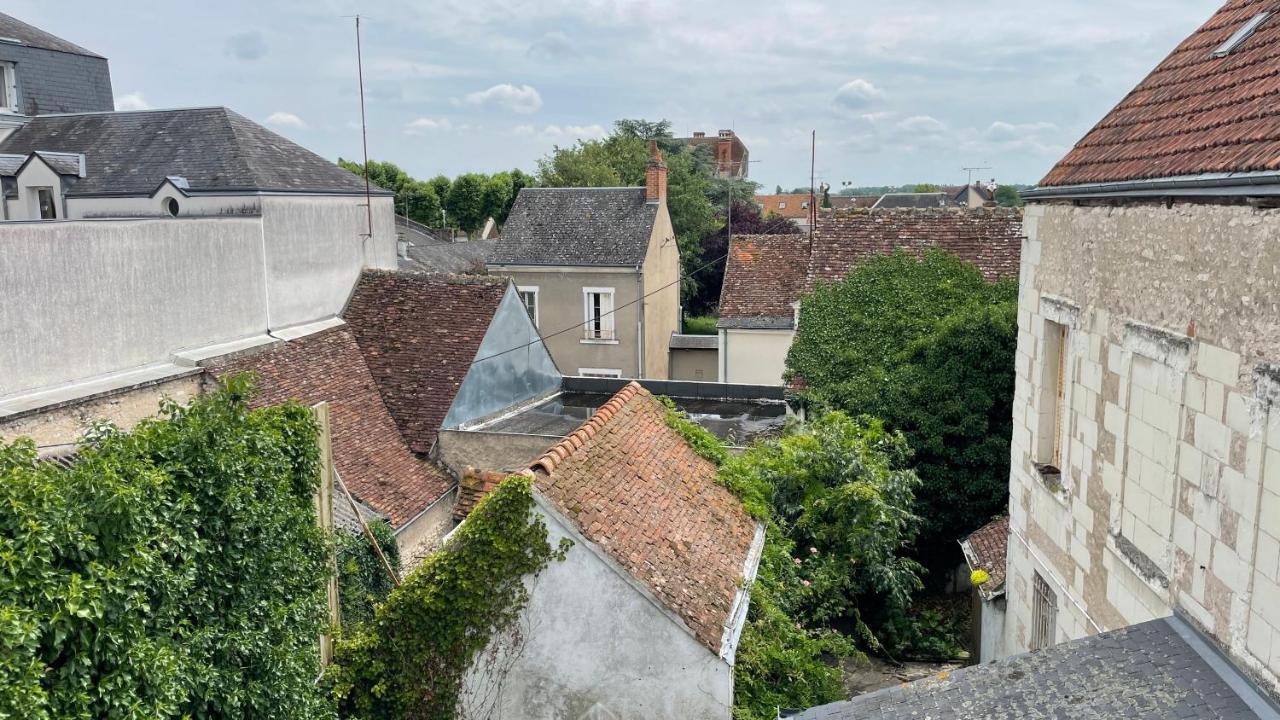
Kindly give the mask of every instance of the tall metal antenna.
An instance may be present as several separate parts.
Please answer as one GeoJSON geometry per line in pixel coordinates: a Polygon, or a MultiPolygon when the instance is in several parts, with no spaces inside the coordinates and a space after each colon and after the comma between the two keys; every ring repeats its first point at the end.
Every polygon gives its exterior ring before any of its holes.
{"type": "Polygon", "coordinates": [[[967,172],[968,176],[967,185],[972,185],[972,176],[974,171],[983,170],[988,170],[993,168],[990,166],[974,166],[972,167],[962,167],[961,170],[967,172]]]}
{"type": "Polygon", "coordinates": [[[360,24],[361,18],[358,14],[354,15],[357,47],[357,55],[362,136],[364,178],[365,184],[365,193],[367,217],[367,231],[366,238],[372,238],[372,219],[371,192],[369,174],[369,160],[367,144],[367,129],[363,81],[362,58],[360,24]]]}
{"type": "Polygon", "coordinates": [[[809,214],[810,225],[809,230],[809,240],[811,245],[816,223],[815,190],[814,188],[815,178],[816,152],[816,130],[811,131],[811,180],[810,191],[809,214]]]}

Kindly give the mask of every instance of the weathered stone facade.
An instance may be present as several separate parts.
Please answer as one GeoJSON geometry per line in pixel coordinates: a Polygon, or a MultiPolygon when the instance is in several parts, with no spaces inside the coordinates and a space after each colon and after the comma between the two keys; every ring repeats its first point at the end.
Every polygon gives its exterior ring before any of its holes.
{"type": "Polygon", "coordinates": [[[1275,692],[1280,669],[1280,410],[1271,409],[1280,389],[1280,307],[1280,210],[1261,210],[1246,204],[1125,203],[1109,206],[1038,204],[1027,208],[1022,259],[1012,458],[1005,651],[1016,654],[1033,647],[1034,574],[1044,579],[1057,597],[1053,640],[1059,642],[1164,616],[1177,609],[1213,636],[1228,655],[1275,692]],[[1063,360],[1060,392],[1056,367],[1063,360]],[[1054,337],[1065,339],[1059,354],[1054,337]]]}

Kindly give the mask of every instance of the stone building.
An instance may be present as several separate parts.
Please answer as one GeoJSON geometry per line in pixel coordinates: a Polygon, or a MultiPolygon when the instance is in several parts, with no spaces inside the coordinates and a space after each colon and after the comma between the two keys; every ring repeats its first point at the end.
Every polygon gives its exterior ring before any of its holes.
{"type": "Polygon", "coordinates": [[[1178,47],[1068,154],[1027,197],[1016,366],[1004,652],[1018,653],[1175,614],[1210,636],[1222,651],[1273,692],[1280,688],[1280,436],[1280,270],[1280,90],[1280,20],[1271,1],[1232,0],[1178,47]]]}

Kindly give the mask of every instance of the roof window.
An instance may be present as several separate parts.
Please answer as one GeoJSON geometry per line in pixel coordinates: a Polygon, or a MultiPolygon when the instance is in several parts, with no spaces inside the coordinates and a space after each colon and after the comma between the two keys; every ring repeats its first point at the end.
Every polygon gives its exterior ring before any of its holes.
{"type": "Polygon", "coordinates": [[[1230,54],[1242,44],[1274,13],[1270,11],[1264,11],[1253,17],[1241,27],[1225,42],[1212,53],[1212,57],[1221,58],[1230,54]]]}

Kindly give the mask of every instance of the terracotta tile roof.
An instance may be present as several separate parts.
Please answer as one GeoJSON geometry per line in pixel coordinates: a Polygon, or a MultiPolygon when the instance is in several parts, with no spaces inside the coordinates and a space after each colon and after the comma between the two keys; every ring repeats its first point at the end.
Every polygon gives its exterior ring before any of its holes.
{"type": "Polygon", "coordinates": [[[414,456],[397,430],[351,333],[346,328],[337,328],[278,345],[270,349],[212,364],[207,370],[216,378],[243,371],[253,372],[258,378],[252,405],[261,408],[293,399],[308,405],[329,401],[334,459],[339,473],[357,500],[390,517],[393,527],[400,527],[446,493],[453,485],[452,479],[439,468],[414,456]]]}
{"type": "Polygon", "coordinates": [[[532,466],[538,490],[572,520],[589,540],[598,545],[685,622],[699,640],[716,654],[720,653],[723,626],[729,618],[754,538],[756,522],[744,511],[738,499],[716,481],[717,467],[697,455],[679,434],[665,424],[665,408],[646,390],[632,381],[592,415],[578,430],[556,445],[532,466]]]}
{"type": "Polygon", "coordinates": [[[1263,11],[1280,11],[1275,0],[1230,0],[1205,24],[1182,43],[1079,142],[1039,184],[1044,187],[1221,173],[1280,170],[1280,13],[1272,15],[1232,53],[1216,58],[1213,52],[1247,22],[1263,11]]]}
{"type": "Polygon", "coordinates": [[[812,287],[816,281],[841,279],[866,258],[902,249],[918,254],[934,247],[975,264],[988,279],[1016,277],[1019,267],[1022,236],[1022,213],[1019,209],[1003,208],[962,209],[952,208],[935,210],[823,212],[819,216],[808,272],[808,286],[812,287]]]}
{"type": "Polygon", "coordinates": [[[760,327],[764,325],[792,327],[794,323],[793,303],[798,299],[805,286],[809,255],[809,241],[806,235],[744,235],[733,237],[727,258],[720,303],[720,327],[760,327]]]}
{"type": "Polygon", "coordinates": [[[507,278],[379,271],[365,270],[344,313],[386,405],[409,446],[416,454],[429,452],[497,310],[509,282],[507,278]]]}
{"type": "MultiPolygon", "coordinates": [[[[761,213],[764,217],[773,214],[792,219],[798,219],[808,222],[810,215],[808,204],[811,196],[807,193],[802,194],[756,195],[755,202],[761,206],[761,213]]],[[[820,203],[820,194],[816,198],[816,202],[820,203]]]]}
{"type": "Polygon", "coordinates": [[[972,570],[983,569],[989,574],[990,580],[981,587],[983,595],[989,598],[1003,591],[1006,575],[1006,563],[1009,532],[1009,517],[1004,517],[994,521],[973,532],[960,542],[972,570]]]}
{"type": "Polygon", "coordinates": [[[463,476],[459,482],[458,494],[453,514],[455,521],[461,522],[475,507],[482,498],[495,489],[509,474],[485,470],[476,470],[468,466],[464,471],[463,476]]]}

